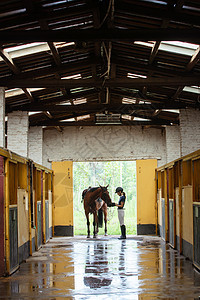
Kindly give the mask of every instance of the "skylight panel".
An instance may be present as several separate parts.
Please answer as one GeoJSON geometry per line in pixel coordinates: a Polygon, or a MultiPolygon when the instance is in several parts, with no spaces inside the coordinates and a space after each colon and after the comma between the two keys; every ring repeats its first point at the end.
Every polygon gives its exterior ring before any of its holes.
{"type": "MultiPolygon", "coordinates": [[[[24,44],[19,46],[7,48],[3,49],[9,54],[11,58],[16,58],[25,56],[33,54],[40,53],[38,52],[50,51],[49,47],[47,43],[41,42],[43,43],[34,43],[24,44]]],[[[4,59],[0,58],[0,62],[1,61],[4,59]]]]}
{"type": "Polygon", "coordinates": [[[60,120],[60,122],[71,122],[75,121],[75,118],[72,118],[68,119],[60,120]]]}
{"type": "Polygon", "coordinates": [[[138,74],[131,73],[127,73],[127,77],[130,78],[147,78],[147,76],[138,74]]]}
{"type": "Polygon", "coordinates": [[[134,41],[134,44],[141,45],[143,46],[152,48],[154,46],[155,42],[153,41],[144,42],[142,41],[134,41]]]}
{"type": "MultiPolygon", "coordinates": [[[[195,51],[199,46],[200,45],[185,42],[175,41],[163,41],[160,43],[159,50],[160,50],[168,52],[181,54],[191,56],[193,55],[195,51]]],[[[152,41],[145,42],[141,41],[135,41],[134,44],[142,45],[143,46],[152,48],[156,42],[152,41]]]]}
{"type": "Polygon", "coordinates": [[[124,97],[123,99],[122,97],[122,104],[135,104],[136,102],[136,98],[128,98],[124,97]]]}
{"type": "MultiPolygon", "coordinates": [[[[22,89],[18,88],[13,88],[15,89],[10,89],[5,91],[5,96],[7,97],[11,97],[19,95],[24,94],[24,91],[22,89]]],[[[29,88],[28,90],[31,92],[37,91],[39,90],[46,89],[44,88],[29,88]]]]}
{"type": "Polygon", "coordinates": [[[185,86],[183,89],[183,91],[190,92],[191,93],[200,94],[200,87],[198,86],[185,86]]]}
{"type": "Polygon", "coordinates": [[[151,102],[149,101],[144,100],[141,100],[140,99],[139,104],[151,104],[151,102]]]}
{"type": "Polygon", "coordinates": [[[61,103],[60,103],[56,106],[64,105],[62,106],[68,105],[72,105],[68,99],[67,101],[65,101],[61,103]]]}
{"type": "Polygon", "coordinates": [[[31,115],[36,115],[40,113],[42,113],[42,111],[37,111],[31,112],[32,111],[28,112],[29,117],[31,115]]]}
{"type": "Polygon", "coordinates": [[[122,115],[123,120],[124,119],[132,121],[130,120],[132,120],[131,116],[127,115],[122,115]]]}
{"type": "Polygon", "coordinates": [[[134,121],[152,121],[150,119],[146,119],[138,117],[134,117],[134,121]]]}
{"type": "Polygon", "coordinates": [[[22,9],[14,10],[7,12],[9,11],[2,13],[0,13],[0,17],[2,18],[3,17],[13,16],[12,15],[23,13],[26,12],[26,9],[24,8],[22,9]]]}
{"type": "Polygon", "coordinates": [[[81,79],[81,77],[82,79],[81,74],[74,74],[76,75],[65,76],[67,77],[63,77],[60,79],[81,79]]]}
{"type": "Polygon", "coordinates": [[[4,50],[9,53],[15,51],[25,49],[31,48],[39,45],[43,45],[47,43],[43,42],[33,42],[35,43],[30,43],[17,46],[5,48],[4,50]]]}
{"type": "Polygon", "coordinates": [[[183,9],[192,10],[190,11],[200,12],[200,9],[196,7],[192,7],[187,5],[183,5],[183,9]]]}
{"type": "Polygon", "coordinates": [[[75,43],[73,42],[67,42],[69,43],[63,42],[55,42],[54,44],[57,48],[61,48],[75,45],[75,43]]]}
{"type": "MultiPolygon", "coordinates": [[[[51,3],[43,4],[43,7],[48,7],[55,6],[60,4],[64,4],[62,3],[66,4],[66,0],[61,0],[59,1],[54,1],[51,3]]],[[[69,2],[74,1],[72,0],[67,0],[69,2]]]]}
{"type": "Polygon", "coordinates": [[[162,41],[159,47],[159,51],[160,50],[168,52],[180,54],[185,55],[192,56],[197,48],[199,47],[198,45],[184,42],[174,41],[162,41]]]}
{"type": "Polygon", "coordinates": [[[87,103],[87,99],[85,98],[78,98],[73,101],[74,105],[77,105],[87,103]]]}
{"type": "Polygon", "coordinates": [[[180,111],[179,109],[160,109],[163,111],[175,113],[178,113],[179,115],[180,111]]]}
{"type": "Polygon", "coordinates": [[[77,117],[77,121],[79,121],[90,118],[90,115],[89,114],[87,115],[77,117]]]}

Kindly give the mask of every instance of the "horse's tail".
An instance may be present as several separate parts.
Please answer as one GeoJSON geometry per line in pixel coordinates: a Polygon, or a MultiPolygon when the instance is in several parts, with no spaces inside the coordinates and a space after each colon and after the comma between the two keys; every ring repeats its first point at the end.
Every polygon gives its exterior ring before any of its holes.
{"type": "Polygon", "coordinates": [[[84,190],[83,190],[82,194],[82,198],[81,202],[83,202],[85,195],[87,191],[87,189],[86,189],[84,190]]]}
{"type": "Polygon", "coordinates": [[[101,207],[98,211],[98,226],[102,228],[103,224],[103,211],[101,207]]]}

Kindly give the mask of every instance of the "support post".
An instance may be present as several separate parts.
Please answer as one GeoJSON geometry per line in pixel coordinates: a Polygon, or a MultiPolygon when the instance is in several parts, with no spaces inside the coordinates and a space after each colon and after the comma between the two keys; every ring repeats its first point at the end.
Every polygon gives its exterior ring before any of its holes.
{"type": "Polygon", "coordinates": [[[10,272],[10,245],[9,228],[9,159],[6,159],[5,164],[5,248],[6,266],[6,274],[9,274],[10,272]]]}
{"type": "Polygon", "coordinates": [[[0,147],[5,147],[5,88],[1,87],[0,88],[0,147]]]}
{"type": "Polygon", "coordinates": [[[0,276],[3,276],[5,273],[5,239],[4,226],[5,228],[4,221],[5,221],[4,214],[5,213],[4,208],[4,159],[1,155],[0,157],[0,276]]]}

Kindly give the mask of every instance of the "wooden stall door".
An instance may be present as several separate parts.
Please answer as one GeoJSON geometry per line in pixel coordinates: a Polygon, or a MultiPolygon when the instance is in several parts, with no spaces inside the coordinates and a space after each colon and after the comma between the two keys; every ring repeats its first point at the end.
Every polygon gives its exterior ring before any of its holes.
{"type": "Polygon", "coordinates": [[[54,172],[54,202],[53,206],[54,220],[54,236],[73,236],[73,161],[62,161],[60,162],[52,162],[52,168],[54,172]]]}
{"type": "Polygon", "coordinates": [[[0,157],[0,276],[4,275],[5,271],[5,260],[4,262],[5,257],[5,253],[4,251],[5,247],[4,242],[5,244],[4,224],[4,202],[4,159],[1,155],[0,157]]]}
{"type": "Polygon", "coordinates": [[[156,208],[155,185],[155,170],[157,166],[157,160],[151,159],[145,160],[136,160],[137,178],[137,234],[156,234],[156,208]]]}

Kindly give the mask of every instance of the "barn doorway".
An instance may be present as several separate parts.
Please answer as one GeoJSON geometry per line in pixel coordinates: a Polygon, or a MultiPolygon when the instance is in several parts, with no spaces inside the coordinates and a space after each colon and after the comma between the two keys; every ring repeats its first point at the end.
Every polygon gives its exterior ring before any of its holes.
{"type": "MultiPolygon", "coordinates": [[[[109,184],[108,191],[113,202],[118,202],[119,198],[115,193],[115,189],[118,185],[123,187],[127,197],[125,208],[125,222],[127,229],[127,234],[137,234],[137,213],[136,180],[136,161],[102,161],[100,162],[73,162],[73,192],[74,214],[74,235],[86,235],[87,226],[86,225],[86,220],[84,212],[83,203],[81,203],[81,199],[82,191],[90,186],[97,186],[101,185],[104,186],[109,184]]],[[[108,235],[120,235],[120,228],[117,215],[117,207],[112,207],[108,209],[108,235]]],[[[104,228],[100,228],[99,235],[104,235],[104,228]]],[[[92,215],[91,217],[91,224],[92,222],[92,215]]]]}

